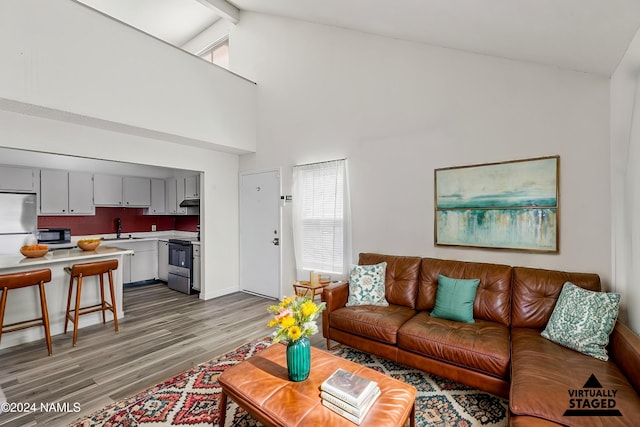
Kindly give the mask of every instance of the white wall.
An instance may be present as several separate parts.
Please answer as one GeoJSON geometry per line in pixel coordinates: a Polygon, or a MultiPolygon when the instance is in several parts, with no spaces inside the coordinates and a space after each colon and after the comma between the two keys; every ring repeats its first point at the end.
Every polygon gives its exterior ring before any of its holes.
{"type": "MultiPolygon", "coordinates": [[[[527,63],[468,53],[254,13],[243,13],[239,24],[232,31],[231,69],[258,82],[258,137],[256,154],[241,156],[240,170],[283,168],[283,190],[290,195],[291,165],[347,157],[350,165],[354,255],[366,251],[502,263],[601,274],[605,288],[611,289],[609,186],[609,85],[608,78],[527,63]],[[545,156],[560,154],[560,253],[546,254],[434,247],[433,234],[433,176],[435,168],[545,156]]],[[[290,229],[290,207],[285,207],[283,238],[283,291],[290,294],[294,271],[290,229]]]]}
{"type": "Polygon", "coordinates": [[[626,307],[624,313],[628,317],[627,322],[636,333],[640,333],[640,265],[638,261],[640,254],[640,228],[637,223],[640,216],[640,172],[638,168],[640,162],[640,31],[632,41],[625,55],[611,79],[611,131],[612,209],[613,255],[612,260],[616,291],[621,293],[626,307]]]}
{"type": "Polygon", "coordinates": [[[224,153],[135,136],[0,110],[0,146],[14,148],[111,160],[182,169],[191,169],[205,172],[201,187],[202,260],[204,267],[202,299],[210,299],[239,289],[238,266],[238,156],[234,154],[224,153]]]}
{"type": "Polygon", "coordinates": [[[99,119],[199,141],[206,146],[236,152],[246,152],[255,150],[255,84],[183,51],[109,18],[82,4],[69,0],[46,1],[32,0],[3,0],[0,4],[0,97],[99,119]]]}

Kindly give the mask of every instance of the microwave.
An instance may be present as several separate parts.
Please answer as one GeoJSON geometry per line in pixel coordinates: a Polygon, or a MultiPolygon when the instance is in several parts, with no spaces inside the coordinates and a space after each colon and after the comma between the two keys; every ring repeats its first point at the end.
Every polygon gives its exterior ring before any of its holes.
{"type": "Polygon", "coordinates": [[[71,232],[69,228],[50,228],[46,229],[37,229],[37,237],[38,243],[49,244],[66,243],[70,243],[71,237],[71,232]]]}

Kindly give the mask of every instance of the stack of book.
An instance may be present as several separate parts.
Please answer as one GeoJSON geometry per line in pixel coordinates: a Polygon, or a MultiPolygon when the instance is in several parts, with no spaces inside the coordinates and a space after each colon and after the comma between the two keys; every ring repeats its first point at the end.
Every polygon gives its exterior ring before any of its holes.
{"type": "Polygon", "coordinates": [[[328,378],[321,385],[321,396],[323,405],[360,426],[360,424],[375,401],[379,396],[381,392],[377,383],[352,373],[343,369],[339,368],[328,378]]]}

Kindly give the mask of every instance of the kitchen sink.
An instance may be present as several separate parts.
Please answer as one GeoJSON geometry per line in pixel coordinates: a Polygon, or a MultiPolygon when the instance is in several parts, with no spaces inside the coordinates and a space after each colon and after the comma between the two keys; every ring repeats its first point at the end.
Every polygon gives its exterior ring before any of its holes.
{"type": "Polygon", "coordinates": [[[100,239],[103,241],[122,241],[133,240],[142,239],[142,237],[135,237],[130,236],[130,237],[111,238],[104,238],[100,239]]]}

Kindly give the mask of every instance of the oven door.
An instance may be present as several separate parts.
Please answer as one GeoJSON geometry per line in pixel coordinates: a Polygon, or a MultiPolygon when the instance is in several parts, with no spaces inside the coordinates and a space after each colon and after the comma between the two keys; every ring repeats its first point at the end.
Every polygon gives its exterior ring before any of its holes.
{"type": "Polygon", "coordinates": [[[169,266],[172,266],[184,268],[191,270],[192,266],[192,252],[190,244],[186,245],[175,243],[169,242],[169,266]]]}

